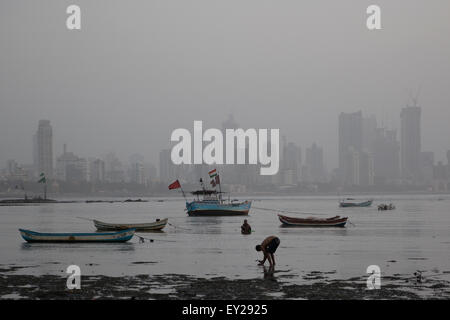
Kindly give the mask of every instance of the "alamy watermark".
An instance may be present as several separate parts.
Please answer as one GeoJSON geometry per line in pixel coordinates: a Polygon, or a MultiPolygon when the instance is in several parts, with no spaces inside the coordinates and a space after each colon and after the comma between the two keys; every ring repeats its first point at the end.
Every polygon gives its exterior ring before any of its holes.
{"type": "Polygon", "coordinates": [[[179,142],[172,148],[171,155],[171,159],[173,163],[177,165],[184,164],[205,164],[209,165],[218,164],[261,164],[260,175],[274,175],[278,173],[279,167],[279,129],[270,129],[270,140],[269,137],[269,129],[255,129],[251,128],[244,131],[243,129],[225,129],[225,144],[226,148],[224,154],[224,138],[221,130],[213,128],[208,129],[203,132],[203,121],[194,121],[193,139],[189,130],[182,128],[176,129],[172,132],[171,139],[172,142],[179,142]],[[210,142],[203,148],[204,142],[210,142]],[[268,145],[270,142],[270,153],[268,145]]]}
{"type": "MultiPolygon", "coordinates": [[[[66,20],[66,28],[69,30],[81,30],[81,9],[79,5],[72,4],[67,7],[66,12],[69,15],[66,20]]],[[[367,29],[372,30],[381,30],[381,8],[377,5],[374,4],[367,7],[366,12],[367,15],[366,24],[367,29]]]]}
{"type": "Polygon", "coordinates": [[[67,289],[71,290],[74,289],[81,289],[81,270],[79,266],[77,265],[69,265],[66,270],[66,273],[69,274],[69,275],[66,282],[67,289]]]}
{"type": "Polygon", "coordinates": [[[366,272],[366,273],[370,274],[370,275],[367,280],[366,285],[367,283],[367,289],[371,290],[376,289],[380,289],[381,287],[381,270],[379,266],[377,265],[371,265],[367,267],[366,272]]]}

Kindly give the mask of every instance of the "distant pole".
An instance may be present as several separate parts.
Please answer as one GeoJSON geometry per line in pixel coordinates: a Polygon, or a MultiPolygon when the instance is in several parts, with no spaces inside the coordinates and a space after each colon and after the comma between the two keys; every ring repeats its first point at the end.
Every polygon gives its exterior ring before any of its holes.
{"type": "Polygon", "coordinates": [[[180,183],[180,188],[182,192],[184,198],[186,202],[187,202],[187,201],[184,190],[183,189],[181,186],[181,185],[180,183]]]}
{"type": "Polygon", "coordinates": [[[45,182],[44,185],[44,200],[48,199],[46,198],[47,192],[47,182],[45,182]]]}
{"type": "Polygon", "coordinates": [[[217,172],[217,177],[219,177],[218,181],[219,183],[218,182],[219,186],[219,193],[221,201],[222,199],[221,183],[221,180],[220,175],[218,169],[217,172]]]}

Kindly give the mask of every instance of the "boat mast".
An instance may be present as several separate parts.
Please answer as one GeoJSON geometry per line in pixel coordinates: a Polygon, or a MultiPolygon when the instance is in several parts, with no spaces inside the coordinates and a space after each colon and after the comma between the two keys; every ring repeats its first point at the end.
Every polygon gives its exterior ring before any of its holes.
{"type": "Polygon", "coordinates": [[[221,184],[219,171],[217,169],[217,173],[219,188],[219,193],[220,191],[219,196],[220,200],[222,201],[222,197],[221,184]]]}

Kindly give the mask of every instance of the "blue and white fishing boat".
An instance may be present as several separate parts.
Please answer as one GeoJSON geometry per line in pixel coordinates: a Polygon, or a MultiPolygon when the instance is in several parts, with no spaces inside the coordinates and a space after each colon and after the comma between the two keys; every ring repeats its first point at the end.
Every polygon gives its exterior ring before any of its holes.
{"type": "Polygon", "coordinates": [[[31,230],[19,229],[22,238],[28,242],[66,242],[70,243],[79,242],[125,242],[131,239],[135,233],[135,229],[131,229],[123,230],[116,232],[90,233],[44,233],[32,231],[31,230]]]}
{"type": "Polygon", "coordinates": [[[190,202],[186,201],[186,209],[189,216],[227,216],[244,215],[248,215],[249,211],[251,207],[251,201],[226,200],[222,199],[222,192],[218,192],[214,190],[199,190],[199,191],[190,192],[197,197],[194,201],[190,202]],[[201,200],[200,196],[204,196],[201,200]]]}
{"type": "Polygon", "coordinates": [[[213,187],[219,187],[219,191],[215,190],[207,190],[204,185],[203,179],[200,179],[200,183],[202,188],[201,190],[190,192],[197,198],[190,202],[186,198],[185,194],[181,186],[181,183],[177,180],[168,186],[169,190],[180,188],[186,201],[186,210],[189,216],[227,216],[248,215],[251,205],[251,201],[227,200],[223,199],[222,195],[225,193],[221,191],[221,182],[217,170],[215,169],[208,172],[208,173],[211,180],[210,183],[213,187]]]}

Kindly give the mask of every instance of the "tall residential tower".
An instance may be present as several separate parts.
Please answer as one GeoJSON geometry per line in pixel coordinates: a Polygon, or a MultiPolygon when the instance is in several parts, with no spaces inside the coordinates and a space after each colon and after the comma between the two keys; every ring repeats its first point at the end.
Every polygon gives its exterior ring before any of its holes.
{"type": "Polygon", "coordinates": [[[402,178],[410,180],[417,181],[420,175],[421,139],[420,121],[421,115],[421,108],[417,106],[407,106],[401,110],[401,166],[402,178]]]}
{"type": "Polygon", "coordinates": [[[52,137],[52,128],[49,120],[40,120],[39,122],[38,129],[34,138],[34,164],[36,171],[37,175],[44,173],[47,178],[53,178],[53,160],[52,137]]]}

